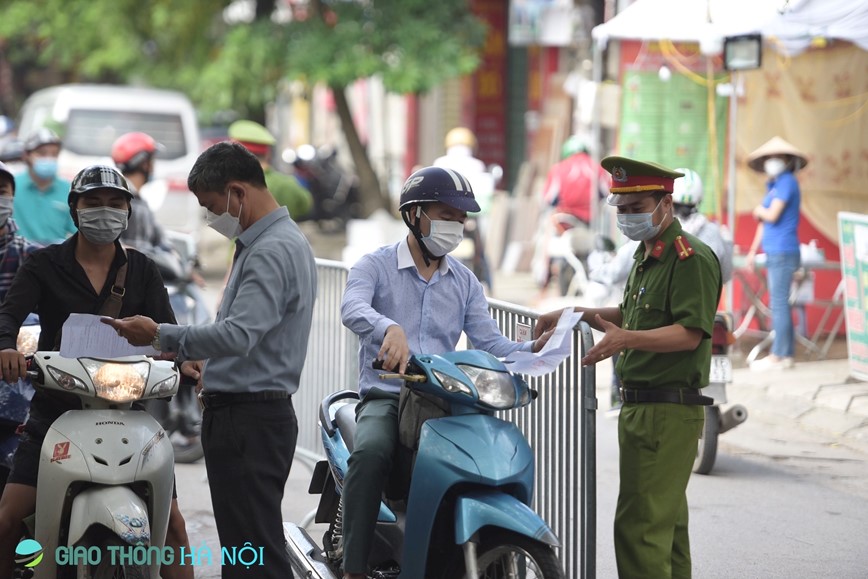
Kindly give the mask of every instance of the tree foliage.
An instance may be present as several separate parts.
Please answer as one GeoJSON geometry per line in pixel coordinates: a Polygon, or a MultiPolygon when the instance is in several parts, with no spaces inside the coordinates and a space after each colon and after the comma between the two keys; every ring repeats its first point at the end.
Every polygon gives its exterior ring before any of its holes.
{"type": "MultiPolygon", "coordinates": [[[[265,106],[275,98],[282,80],[303,80],[309,83],[324,83],[339,93],[357,80],[379,75],[387,90],[401,94],[427,91],[446,79],[471,72],[479,63],[478,53],[485,40],[485,25],[468,11],[467,0],[311,0],[306,4],[269,0],[63,0],[0,0],[0,46],[28,91],[41,87],[31,78],[33,69],[46,68],[63,81],[104,81],[146,84],[185,91],[205,116],[219,111],[232,110],[242,116],[262,120],[265,106]],[[249,19],[237,19],[238,14],[247,14],[249,19]]],[[[361,175],[371,164],[354,150],[354,159],[361,175]]],[[[342,118],[349,142],[354,137],[350,119],[342,118]]]]}

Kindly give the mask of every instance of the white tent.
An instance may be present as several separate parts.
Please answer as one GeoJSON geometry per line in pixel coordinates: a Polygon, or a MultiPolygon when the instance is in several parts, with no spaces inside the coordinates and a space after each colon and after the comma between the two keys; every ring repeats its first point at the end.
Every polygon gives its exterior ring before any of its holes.
{"type": "Polygon", "coordinates": [[[777,48],[783,52],[793,55],[801,52],[809,47],[813,38],[818,37],[845,40],[851,42],[868,52],[868,3],[864,0],[802,0],[778,17],[767,22],[761,32],[766,36],[773,37],[778,41],[777,48]]]}
{"type": "Polygon", "coordinates": [[[702,42],[723,37],[760,31],[765,23],[779,15],[778,9],[783,0],[638,0],[605,23],[593,28],[592,35],[599,47],[605,47],[609,39],[660,40],[670,40],[676,42],[702,42]]]}
{"type": "Polygon", "coordinates": [[[719,40],[726,36],[758,32],[775,39],[774,47],[788,54],[798,54],[809,47],[813,38],[820,37],[850,41],[868,51],[868,0],[737,0],[637,0],[606,23],[594,27],[592,35],[599,47],[605,47],[610,39],[657,40],[670,40],[676,42],[701,42],[719,40]]]}

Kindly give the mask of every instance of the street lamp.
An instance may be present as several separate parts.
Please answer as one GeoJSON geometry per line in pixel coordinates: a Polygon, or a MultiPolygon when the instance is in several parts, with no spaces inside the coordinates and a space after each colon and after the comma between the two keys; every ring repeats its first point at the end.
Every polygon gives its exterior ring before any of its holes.
{"type": "MultiPolygon", "coordinates": [[[[735,157],[738,101],[742,81],[740,71],[757,69],[761,67],[762,55],[762,38],[760,34],[748,34],[724,38],[723,51],[724,68],[732,72],[729,87],[729,135],[728,160],[727,223],[730,229],[731,235],[735,236],[735,187],[736,161],[735,157]]],[[[730,280],[726,294],[726,306],[729,311],[733,311],[733,297],[732,284],[730,280]]]]}
{"type": "Polygon", "coordinates": [[[737,71],[757,69],[761,67],[762,53],[762,36],[758,34],[743,35],[727,37],[724,40],[723,52],[725,69],[731,71],[737,71]]]}

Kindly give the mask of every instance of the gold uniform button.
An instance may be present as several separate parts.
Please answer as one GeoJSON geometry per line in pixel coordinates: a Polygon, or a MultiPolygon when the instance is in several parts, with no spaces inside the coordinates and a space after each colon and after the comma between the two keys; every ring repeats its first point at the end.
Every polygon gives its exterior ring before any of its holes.
{"type": "Polygon", "coordinates": [[[650,305],[649,304],[645,304],[645,306],[644,306],[647,311],[650,307],[650,305]]]}
{"type": "Polygon", "coordinates": [[[632,297],[633,300],[636,300],[637,299],[637,295],[635,293],[632,297]]]}
{"type": "Polygon", "coordinates": [[[625,329],[629,329],[629,323],[625,323],[624,326],[625,329]]]}

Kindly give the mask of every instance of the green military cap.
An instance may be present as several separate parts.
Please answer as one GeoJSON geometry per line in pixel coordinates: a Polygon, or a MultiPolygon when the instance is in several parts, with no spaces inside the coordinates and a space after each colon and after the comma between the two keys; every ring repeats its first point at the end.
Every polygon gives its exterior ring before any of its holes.
{"type": "Polygon", "coordinates": [[[607,203],[611,205],[626,205],[644,197],[648,194],[658,191],[673,192],[674,180],[684,176],[682,172],[675,171],[657,163],[641,161],[618,156],[609,156],[601,160],[601,166],[612,175],[611,195],[607,199],[607,203]]]}
{"type": "Polygon", "coordinates": [[[275,144],[276,140],[272,134],[262,125],[253,121],[247,120],[239,120],[232,123],[228,128],[228,136],[243,145],[255,155],[262,155],[267,154],[268,148],[275,144]]]}

